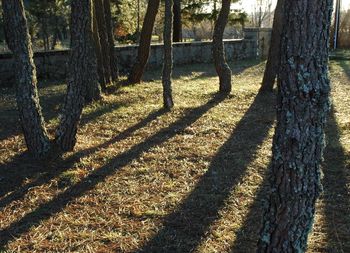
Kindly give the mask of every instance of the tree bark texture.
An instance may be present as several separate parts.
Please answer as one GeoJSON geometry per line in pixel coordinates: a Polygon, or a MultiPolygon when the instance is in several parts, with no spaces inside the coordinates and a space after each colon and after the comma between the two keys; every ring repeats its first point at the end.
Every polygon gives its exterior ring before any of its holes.
{"type": "Polygon", "coordinates": [[[173,15],[172,11],[173,5],[173,0],[165,0],[165,9],[164,32],[164,51],[163,70],[162,74],[163,94],[163,104],[165,109],[171,109],[174,105],[172,97],[171,77],[172,71],[173,52],[172,51],[172,41],[173,15]]]}
{"type": "Polygon", "coordinates": [[[263,223],[257,252],[305,252],[307,248],[307,238],[312,227],[315,211],[315,203],[321,191],[320,174],[320,165],[325,144],[324,131],[326,117],[329,110],[329,98],[330,86],[328,76],[328,52],[330,19],[332,11],[332,0],[297,0],[293,1],[285,1],[283,13],[285,21],[283,25],[281,41],[280,71],[278,76],[277,123],[273,144],[272,172],[270,178],[271,190],[268,196],[267,206],[263,218],[263,223]]]}
{"type": "Polygon", "coordinates": [[[104,7],[104,1],[106,0],[94,0],[94,14],[96,15],[98,34],[101,47],[102,61],[103,66],[104,70],[104,77],[106,84],[108,84],[112,83],[112,79],[110,62],[110,48],[108,40],[108,35],[106,21],[104,7]]]}
{"type": "Polygon", "coordinates": [[[92,25],[92,0],[72,0],[71,5],[72,13],[71,36],[72,40],[71,51],[69,66],[67,94],[59,127],[56,132],[56,142],[62,151],[69,151],[74,148],[76,141],[76,135],[84,103],[88,83],[97,83],[96,60],[93,42],[92,25]]]}
{"type": "Polygon", "coordinates": [[[266,91],[272,92],[275,81],[278,71],[279,65],[280,47],[281,35],[283,24],[283,12],[284,0],[278,0],[275,10],[274,15],[273,27],[271,37],[269,52],[262,83],[261,90],[266,91]]]}
{"type": "Polygon", "coordinates": [[[225,57],[225,53],[223,40],[223,36],[226,25],[228,21],[228,17],[230,12],[230,8],[231,0],[222,0],[222,7],[215,25],[213,37],[213,42],[212,49],[213,55],[216,71],[219,77],[220,85],[219,89],[220,93],[228,93],[232,90],[231,83],[231,78],[232,74],[231,70],[226,61],[225,57]]]}
{"type": "Polygon", "coordinates": [[[111,75],[113,81],[119,80],[118,79],[118,66],[117,59],[115,55],[115,48],[113,34],[112,20],[111,11],[111,5],[110,0],[104,0],[104,7],[106,24],[107,34],[108,38],[109,50],[110,63],[111,75]]]}
{"type": "Polygon", "coordinates": [[[42,115],[37,88],[36,70],[33,58],[33,54],[30,36],[28,31],[23,2],[22,0],[2,0],[2,4],[6,39],[9,48],[13,53],[16,72],[16,97],[18,110],[25,139],[28,150],[35,158],[43,158],[50,149],[50,144],[42,115]]]}
{"type": "Polygon", "coordinates": [[[128,78],[130,84],[140,83],[146,65],[149,57],[150,52],[151,38],[156,16],[157,15],[160,3],[160,0],[149,0],[141,32],[137,58],[135,64],[134,64],[128,78]]]}
{"type": "Polygon", "coordinates": [[[173,16],[174,14],[173,23],[173,41],[176,42],[181,42],[182,40],[182,29],[181,10],[181,0],[174,0],[173,7],[173,16]]]}

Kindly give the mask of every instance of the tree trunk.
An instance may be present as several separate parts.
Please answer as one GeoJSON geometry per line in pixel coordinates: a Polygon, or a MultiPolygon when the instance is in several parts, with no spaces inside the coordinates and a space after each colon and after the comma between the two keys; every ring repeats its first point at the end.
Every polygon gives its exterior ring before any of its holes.
{"type": "Polygon", "coordinates": [[[105,75],[104,71],[102,51],[99,34],[98,31],[98,25],[96,15],[96,5],[95,0],[93,0],[93,6],[94,4],[93,11],[93,21],[92,19],[93,25],[93,35],[95,52],[97,60],[97,71],[99,79],[99,82],[101,86],[102,90],[106,90],[107,81],[105,79],[105,75]]]}
{"type": "Polygon", "coordinates": [[[181,0],[174,0],[173,9],[173,13],[174,17],[173,22],[174,20],[173,27],[173,41],[176,42],[181,42],[182,40],[182,29],[181,10],[181,0]]]}
{"type": "Polygon", "coordinates": [[[106,0],[94,0],[94,14],[96,15],[98,34],[101,46],[102,62],[104,70],[104,78],[106,82],[106,84],[108,84],[112,83],[112,79],[110,63],[110,49],[108,41],[108,35],[105,16],[104,5],[104,1],[106,0]]]}
{"type": "Polygon", "coordinates": [[[330,19],[332,11],[332,0],[299,0],[297,1],[285,1],[283,13],[284,19],[281,42],[280,70],[278,77],[278,89],[277,122],[273,144],[272,172],[270,178],[271,189],[263,218],[263,226],[257,252],[305,252],[307,248],[307,239],[313,223],[315,208],[315,203],[321,191],[320,176],[320,164],[325,143],[324,136],[324,131],[326,116],[329,110],[329,98],[330,86],[328,78],[328,51],[330,19]]]}
{"type": "Polygon", "coordinates": [[[220,93],[230,93],[231,89],[231,77],[232,73],[230,68],[227,63],[225,57],[225,53],[223,41],[223,36],[226,25],[228,21],[228,17],[230,12],[230,8],[231,0],[222,0],[222,7],[215,25],[213,37],[213,48],[212,46],[213,55],[216,71],[219,77],[220,83],[220,87],[219,89],[220,93]]]}
{"type": "Polygon", "coordinates": [[[146,65],[149,57],[150,51],[151,38],[156,16],[159,8],[160,0],[149,0],[144,20],[140,36],[140,40],[138,50],[138,55],[135,64],[134,64],[128,78],[130,84],[140,83],[146,65]]]}
{"type": "Polygon", "coordinates": [[[45,127],[42,115],[37,88],[36,69],[34,64],[32,47],[28,31],[23,2],[22,0],[14,0],[10,1],[6,0],[2,0],[2,4],[4,20],[4,24],[6,39],[9,49],[13,52],[16,74],[16,93],[17,105],[24,135],[27,147],[30,153],[37,158],[41,158],[46,155],[50,148],[50,142],[45,127]]]}
{"type": "Polygon", "coordinates": [[[67,94],[59,127],[56,132],[56,142],[62,151],[69,151],[74,148],[76,141],[76,135],[84,103],[87,88],[90,84],[96,86],[97,81],[96,62],[93,40],[92,29],[92,0],[72,0],[71,5],[71,36],[72,40],[70,60],[69,64],[68,85],[67,94]]]}
{"type": "Polygon", "coordinates": [[[165,109],[171,109],[174,105],[172,97],[171,79],[172,67],[173,56],[172,49],[172,29],[173,15],[172,10],[173,4],[173,0],[165,0],[165,9],[164,32],[164,55],[163,72],[162,76],[163,92],[163,104],[165,109]]]}
{"type": "Polygon", "coordinates": [[[115,55],[115,48],[113,34],[112,22],[111,11],[111,5],[110,0],[104,0],[104,6],[106,25],[109,48],[110,65],[112,80],[114,81],[118,80],[118,68],[117,59],[115,55]]]}
{"type": "Polygon", "coordinates": [[[280,44],[282,28],[283,18],[283,12],[284,0],[278,0],[274,14],[273,28],[272,31],[269,52],[268,57],[266,65],[263,79],[261,89],[263,91],[267,91],[272,92],[275,81],[278,71],[279,64],[280,48],[280,44]]]}

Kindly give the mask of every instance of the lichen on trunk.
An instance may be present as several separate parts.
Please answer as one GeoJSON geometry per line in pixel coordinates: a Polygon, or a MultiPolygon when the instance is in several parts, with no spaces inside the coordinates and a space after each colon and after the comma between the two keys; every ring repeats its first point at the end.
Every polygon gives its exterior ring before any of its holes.
{"type": "Polygon", "coordinates": [[[307,240],[309,232],[312,228],[315,211],[315,203],[322,189],[320,181],[320,164],[325,143],[324,130],[327,114],[329,110],[329,98],[330,86],[328,76],[328,51],[330,19],[332,11],[332,0],[300,0],[296,1],[285,1],[284,10],[284,16],[285,20],[282,31],[280,62],[280,71],[278,76],[277,123],[273,144],[273,156],[270,179],[271,189],[267,197],[267,204],[263,219],[263,223],[257,252],[305,252],[307,248],[307,240]]]}

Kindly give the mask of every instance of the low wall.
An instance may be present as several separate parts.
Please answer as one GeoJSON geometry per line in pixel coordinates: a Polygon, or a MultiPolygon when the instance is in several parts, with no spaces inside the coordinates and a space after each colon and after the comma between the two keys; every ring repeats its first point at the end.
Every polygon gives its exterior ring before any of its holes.
{"type": "MultiPolygon", "coordinates": [[[[37,69],[37,73],[38,79],[66,79],[68,56],[69,58],[69,50],[57,50],[45,52],[35,52],[34,59],[37,69]]],[[[174,66],[179,65],[195,63],[207,63],[212,62],[211,42],[193,42],[189,43],[174,43],[173,47],[174,61],[174,66]]],[[[235,40],[224,40],[227,61],[230,61],[242,59],[255,58],[259,55],[256,30],[251,29],[251,31],[247,30],[245,39],[235,40]]],[[[137,55],[137,45],[117,46],[115,49],[116,56],[118,59],[119,69],[121,73],[127,73],[134,62],[137,55]]],[[[11,54],[0,54],[0,87],[9,87],[13,85],[15,71],[11,54]]],[[[162,67],[163,58],[163,44],[155,44],[151,46],[151,52],[147,67],[149,69],[162,67]]]]}

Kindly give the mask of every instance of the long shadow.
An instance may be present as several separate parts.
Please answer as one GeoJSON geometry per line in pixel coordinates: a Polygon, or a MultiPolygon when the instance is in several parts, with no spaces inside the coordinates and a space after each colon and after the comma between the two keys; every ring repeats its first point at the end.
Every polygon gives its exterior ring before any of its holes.
{"type": "Polygon", "coordinates": [[[350,187],[349,189],[350,181],[350,154],[345,151],[340,142],[340,135],[339,128],[336,121],[334,110],[329,117],[327,133],[327,145],[324,157],[325,159],[323,166],[324,177],[323,179],[324,191],[323,200],[324,198],[327,238],[327,252],[339,252],[341,253],[350,252],[350,187]]]}
{"type": "Polygon", "coordinates": [[[241,180],[245,173],[247,166],[252,162],[257,151],[260,145],[266,137],[274,121],[274,95],[259,93],[250,107],[244,116],[235,128],[230,137],[222,146],[212,161],[207,171],[197,184],[195,188],[183,202],[176,211],[167,216],[164,221],[164,227],[144,246],[136,252],[193,252],[202,240],[212,223],[219,218],[219,212],[224,206],[226,201],[233,189],[241,180]]]}
{"type": "Polygon", "coordinates": [[[345,73],[346,73],[350,80],[350,59],[348,60],[342,60],[338,61],[338,63],[343,69],[345,73]]]}
{"type": "Polygon", "coordinates": [[[68,204],[75,199],[81,196],[86,192],[94,188],[99,182],[103,181],[107,177],[139,157],[142,153],[147,151],[151,148],[161,144],[184,130],[189,126],[199,119],[202,115],[225,99],[225,96],[217,95],[206,104],[194,109],[188,111],[184,117],[173,123],[165,129],[161,130],[145,140],[119,155],[100,168],[96,170],[79,182],[69,188],[65,191],[46,203],[40,205],[37,209],[32,212],[27,214],[18,221],[13,223],[6,228],[0,231],[0,249],[4,247],[8,242],[26,232],[32,227],[47,219],[53,215],[59,212],[68,204]]]}
{"type": "MultiPolygon", "coordinates": [[[[218,76],[215,70],[214,64],[204,63],[202,64],[189,65],[179,66],[175,66],[173,72],[172,76],[175,80],[187,76],[191,76],[193,72],[198,72],[202,74],[192,77],[192,80],[196,80],[201,78],[212,77],[218,76]]],[[[238,74],[251,67],[258,65],[262,61],[256,60],[243,60],[245,61],[230,62],[229,64],[233,74],[238,74]]],[[[145,73],[144,78],[145,81],[149,80],[153,81],[155,76],[159,78],[154,79],[157,80],[161,80],[161,75],[160,70],[152,70],[145,73]]]]}
{"type": "MultiPolygon", "coordinates": [[[[72,156],[65,160],[61,160],[48,167],[41,164],[33,162],[28,156],[21,155],[18,159],[11,163],[11,166],[7,165],[7,170],[6,177],[3,177],[5,184],[9,184],[9,186],[5,188],[3,184],[3,189],[0,193],[0,197],[11,191],[13,191],[0,200],[0,210],[12,202],[23,198],[30,188],[39,186],[44,184],[56,177],[63,172],[71,168],[71,166],[82,158],[94,153],[101,149],[105,149],[112,144],[123,140],[131,136],[136,131],[144,127],[151,122],[155,120],[160,116],[165,113],[165,109],[160,109],[151,113],[145,118],[138,123],[132,126],[106,142],[100,145],[74,153],[72,156]],[[26,175],[33,177],[33,175],[39,175],[36,179],[31,182],[19,187],[26,175]],[[27,165],[21,168],[20,164],[33,164],[29,169],[27,165]],[[15,176],[18,174],[22,176],[22,180],[15,176]],[[18,167],[20,167],[20,171],[18,167]]],[[[0,166],[0,171],[4,172],[4,170],[0,166]]]]}
{"type": "MultiPolygon", "coordinates": [[[[12,158],[10,162],[0,164],[0,197],[14,190],[22,185],[24,180],[32,180],[37,181],[36,177],[42,178],[42,174],[49,174],[53,171],[61,171],[56,167],[62,166],[62,160],[59,159],[53,163],[44,165],[31,159],[30,155],[26,152],[18,155],[16,157],[12,158]]],[[[101,107],[83,116],[79,125],[82,126],[99,117],[103,115],[111,112],[124,105],[125,104],[119,103],[109,104],[101,107]]],[[[94,152],[91,150],[89,151],[83,151],[78,153],[74,155],[76,160],[84,153],[89,153],[94,152]]],[[[0,200],[0,209],[2,206],[2,200],[0,200]]]]}
{"type": "MultiPolygon", "coordinates": [[[[17,135],[21,133],[21,127],[19,123],[19,118],[15,103],[14,106],[10,108],[0,108],[0,120],[1,124],[0,129],[0,142],[12,136],[17,135]]],[[[61,93],[58,93],[40,96],[40,102],[42,106],[42,112],[46,123],[53,119],[58,117],[59,113],[61,112],[60,107],[65,97],[65,92],[61,93]]],[[[80,123],[80,125],[84,125],[93,120],[103,115],[113,111],[120,107],[125,105],[125,103],[116,103],[114,104],[110,104],[104,105],[93,111],[87,114],[84,114],[80,123]]],[[[10,89],[6,89],[6,95],[12,99],[14,99],[10,94],[10,89]]]]}
{"type": "MultiPolygon", "coordinates": [[[[346,162],[350,160],[350,155],[346,155],[340,143],[340,133],[335,118],[334,112],[332,112],[329,118],[326,134],[327,141],[327,145],[324,156],[323,170],[324,174],[323,182],[324,188],[324,193],[322,197],[325,203],[325,209],[327,236],[327,252],[350,252],[350,194],[347,188],[349,171],[347,176],[345,171],[350,169],[346,167],[346,162]]],[[[261,226],[262,212],[264,205],[264,200],[268,190],[268,177],[266,172],[263,182],[258,192],[253,204],[246,217],[244,223],[237,234],[231,253],[248,252],[254,252],[257,242],[261,226]]]]}
{"type": "Polygon", "coordinates": [[[262,220],[265,202],[265,197],[268,192],[269,188],[269,176],[270,168],[271,164],[269,164],[263,175],[263,181],[260,186],[257,193],[255,198],[244,220],[244,222],[240,228],[236,233],[236,237],[231,250],[232,253],[238,253],[255,252],[256,247],[259,236],[259,233],[262,226],[262,220]]]}
{"type": "MultiPolygon", "coordinates": [[[[2,90],[1,96],[6,96],[6,102],[8,99],[8,103],[12,102],[13,106],[6,108],[0,108],[0,119],[1,123],[0,132],[0,141],[4,140],[11,136],[17,135],[21,132],[21,128],[19,122],[19,117],[17,112],[15,99],[14,88],[7,88],[2,90]]],[[[57,105],[60,105],[64,98],[64,94],[55,92],[54,94],[50,94],[45,96],[40,96],[40,100],[42,107],[42,111],[46,122],[53,119],[59,114],[57,105]]]]}

